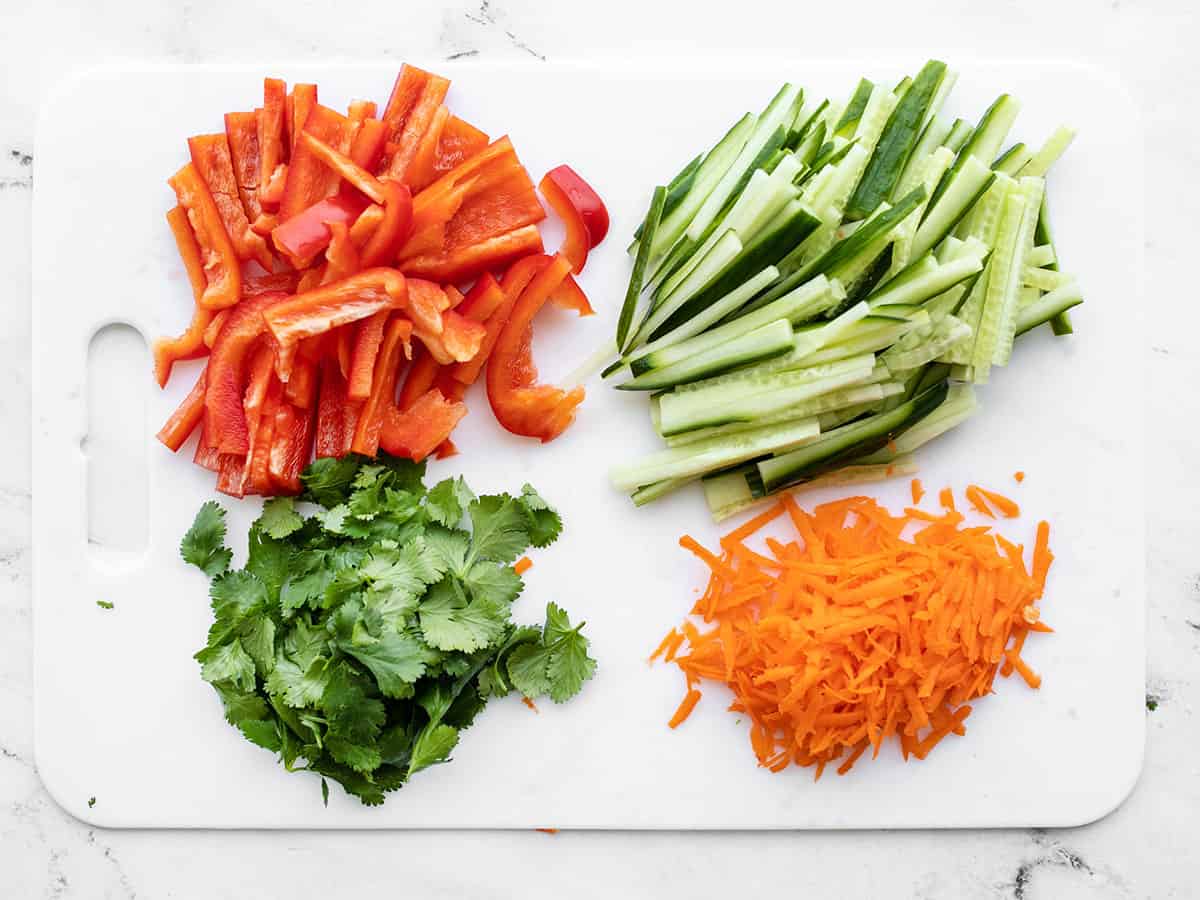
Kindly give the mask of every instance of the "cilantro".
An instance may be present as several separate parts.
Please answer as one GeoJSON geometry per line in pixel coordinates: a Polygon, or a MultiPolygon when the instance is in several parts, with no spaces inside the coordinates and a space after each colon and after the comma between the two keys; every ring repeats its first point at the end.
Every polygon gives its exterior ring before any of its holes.
{"type": "Polygon", "coordinates": [[[101,608],[107,610],[111,610],[114,608],[114,604],[109,601],[100,600],[96,601],[96,605],[101,608]]]}
{"type": "Polygon", "coordinates": [[[201,506],[192,525],[182,539],[180,549],[183,560],[198,567],[211,578],[227,570],[232,557],[232,552],[223,546],[226,530],[224,509],[214,501],[208,501],[201,506]]]}
{"type": "Polygon", "coordinates": [[[553,603],[542,627],[514,626],[510,608],[525,586],[510,564],[531,546],[546,547],[561,533],[560,516],[527,484],[519,495],[475,496],[460,477],[423,487],[424,466],[382,455],[377,461],[358,457],[318,460],[303,472],[304,500],[318,506],[308,515],[290,498],[269,499],[249,531],[246,567],[231,571],[223,509],[206,502],[181,544],[182,557],[208,574],[213,618],[206,645],[194,656],[221,701],[226,720],[253,744],[277,754],[287,771],[304,770],[318,774],[325,803],[330,780],[367,805],[377,805],[418,771],[448,761],[462,734],[490,700],[518,690],[530,697],[546,695],[559,702],[575,694],[595,669],[584,636],[553,603]]]}
{"type": "Polygon", "coordinates": [[[93,808],[96,803],[96,797],[93,796],[88,799],[87,804],[89,808],[93,808]]]}

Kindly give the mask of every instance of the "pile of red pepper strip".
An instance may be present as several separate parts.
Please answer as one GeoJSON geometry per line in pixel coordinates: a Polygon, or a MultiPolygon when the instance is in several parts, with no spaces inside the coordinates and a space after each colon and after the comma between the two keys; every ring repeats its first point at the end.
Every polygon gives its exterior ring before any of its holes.
{"type": "Polygon", "coordinates": [[[608,230],[608,212],[592,188],[567,166],[555,167],[535,188],[507,136],[496,140],[447,111],[448,80],[406,64],[381,115],[373,102],[355,100],[344,115],[319,103],[317,86],[265,78],[261,108],[226,114],[224,131],[188,139],[190,160],[169,181],[178,202],[166,215],[192,289],[194,308],[185,332],[154,344],[155,379],[165,387],[176,361],[207,358],[194,387],[157,435],[174,452],[197,432],[194,462],[216,473],[218,489],[234,496],[296,494],[304,466],[313,458],[386,452],[415,459],[456,453],[449,436],[466,413],[463,395],[486,372],[487,397],[499,424],[516,434],[552,441],[571,423],[584,392],[539,384],[531,355],[532,320],[546,301],[588,316],[592,306],[574,278],[608,230]],[[566,237],[558,255],[546,255],[537,224],[546,217],[538,190],[564,224],[566,237]]]}

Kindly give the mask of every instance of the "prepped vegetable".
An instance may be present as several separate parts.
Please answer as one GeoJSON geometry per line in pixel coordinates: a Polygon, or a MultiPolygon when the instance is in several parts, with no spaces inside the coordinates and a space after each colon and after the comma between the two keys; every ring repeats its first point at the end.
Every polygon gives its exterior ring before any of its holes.
{"type": "MultiPolygon", "coordinates": [[[[687,692],[668,725],[678,727],[698,704],[704,681],[723,682],[735,695],[729,710],[750,720],[750,743],[759,765],[778,772],[792,765],[815,767],[817,779],[830,764],[843,776],[869,750],[874,759],[893,738],[904,757],[922,760],[949,734],[964,735],[972,701],[990,694],[995,678],[1017,672],[1032,689],[1041,681],[1022,656],[1029,633],[1052,631],[1041,621],[1039,607],[1053,557],[1049,549],[1049,525],[1041,521],[1028,567],[1020,547],[985,527],[966,527],[948,488],[940,493],[942,509],[937,513],[913,507],[896,516],[868,497],[851,497],[804,511],[790,495],[721,539],[719,550],[710,551],[686,534],[679,542],[710,569],[708,586],[691,611],[701,624],[688,620],[668,634],[653,655],[675,663],[686,676],[687,692]],[[746,541],[776,521],[762,548],[749,549],[746,541]]],[[[992,502],[1012,503],[994,492],[987,493],[992,502]]]]}
{"type": "Polygon", "coordinates": [[[603,372],[622,390],[652,391],[652,422],[669,449],[612,470],[613,483],[641,506],[702,478],[713,517],[719,519],[781,491],[841,472],[857,481],[882,476],[906,466],[913,450],[968,418],[977,407],[973,387],[988,382],[992,368],[1009,363],[1015,338],[1049,321],[1058,335],[1072,330],[1066,311],[1083,301],[1076,279],[1059,271],[1045,200],[1046,172],[1072,141],[1073,131],[1062,127],[1036,152],[1019,143],[1003,149],[1020,104],[1003,94],[973,126],[940,112],[956,77],[942,62],[932,61],[893,88],[863,79],[843,104],[809,100],[800,88],[785,84],[761,113],[744,117],[712,149],[690,162],[670,183],[657,189],[631,249],[636,258],[615,341],[617,359],[603,372]]]}
{"type": "Polygon", "coordinates": [[[490,700],[517,691],[528,701],[545,696],[560,704],[575,695],[596,670],[581,629],[552,601],[541,626],[514,624],[510,609],[524,587],[515,565],[529,547],[544,548],[556,541],[562,527],[558,514],[527,484],[519,495],[474,495],[460,477],[424,488],[424,465],[384,455],[377,462],[358,456],[317,460],[300,475],[311,514],[288,498],[269,499],[250,529],[246,567],[231,570],[224,511],[214,501],[203,504],[181,544],[182,557],[209,577],[214,618],[206,646],[196,654],[203,678],[215,687],[228,721],[250,742],[276,754],[287,770],[318,773],[327,799],[326,779],[334,781],[366,805],[377,805],[421,770],[448,761],[461,736],[490,700]]]}
{"type": "Polygon", "coordinates": [[[590,316],[591,304],[573,277],[608,231],[608,212],[592,187],[565,164],[547,172],[540,189],[567,227],[567,239],[557,257],[545,256],[538,225],[546,216],[534,185],[507,136],[495,140],[447,111],[448,80],[405,65],[382,115],[371,101],[354,101],[344,115],[319,103],[316,86],[265,79],[261,108],[225,115],[224,131],[190,138],[188,163],[170,179],[178,204],[166,215],[191,286],[193,312],[184,333],[154,343],[155,380],[165,387],[177,362],[211,357],[194,388],[158,434],[173,452],[198,432],[195,462],[217,473],[217,489],[234,496],[297,494],[301,470],[312,459],[387,451],[416,460],[452,454],[451,433],[468,411],[463,396],[497,354],[487,396],[499,423],[513,433],[550,441],[570,425],[584,392],[537,384],[528,346],[533,316],[545,301],[590,316]],[[553,277],[534,278],[547,265],[553,277]]]}

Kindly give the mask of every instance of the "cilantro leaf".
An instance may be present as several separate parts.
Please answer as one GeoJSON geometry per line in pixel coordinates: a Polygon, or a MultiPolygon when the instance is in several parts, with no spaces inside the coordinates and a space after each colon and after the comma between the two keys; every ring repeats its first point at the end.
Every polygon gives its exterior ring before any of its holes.
{"type": "Polygon", "coordinates": [[[202,664],[201,673],[204,680],[214,684],[226,682],[245,691],[253,691],[256,685],[254,661],[246,652],[239,641],[235,639],[228,643],[207,647],[195,654],[195,659],[202,664]]]}
{"type": "Polygon", "coordinates": [[[274,621],[266,615],[254,615],[244,620],[239,630],[241,644],[246,652],[254,662],[257,673],[264,678],[270,674],[275,664],[275,638],[276,630],[274,621]]]}
{"type": "Polygon", "coordinates": [[[350,487],[361,464],[360,460],[353,456],[347,456],[340,459],[330,458],[321,458],[316,460],[307,467],[301,475],[301,480],[305,488],[303,498],[328,508],[334,507],[346,501],[350,492],[350,487]]]}
{"type": "Polygon", "coordinates": [[[438,724],[422,730],[414,743],[408,770],[410,776],[432,765],[448,761],[449,755],[457,744],[459,737],[459,730],[446,724],[438,724]]]}
{"type": "Polygon", "coordinates": [[[320,702],[328,685],[327,660],[318,657],[304,667],[299,663],[281,654],[275,661],[274,667],[266,681],[266,690],[273,696],[277,697],[289,707],[298,708],[317,706],[320,702]]]}
{"type": "Polygon", "coordinates": [[[334,571],[329,565],[329,557],[327,551],[311,550],[294,554],[290,560],[291,574],[285,579],[280,588],[279,601],[283,614],[287,616],[306,606],[317,608],[321,606],[324,595],[334,576],[334,571]]]}
{"type": "Polygon", "coordinates": [[[497,641],[503,635],[508,619],[508,609],[486,598],[467,600],[460,584],[454,578],[447,578],[432,587],[421,603],[419,609],[420,627],[425,640],[430,646],[440,650],[470,652],[482,649],[497,641]]]}
{"type": "Polygon", "coordinates": [[[444,480],[430,489],[425,499],[425,507],[431,521],[453,529],[460,523],[467,507],[475,498],[473,494],[467,486],[462,476],[444,480]]]}
{"type": "Polygon", "coordinates": [[[110,601],[101,600],[97,600],[96,605],[100,608],[107,610],[111,610],[114,609],[114,604],[110,601]]]}
{"type": "Polygon", "coordinates": [[[369,773],[380,766],[382,759],[379,749],[373,744],[357,744],[334,735],[326,741],[326,746],[333,758],[338,762],[348,766],[358,772],[365,774],[369,773]]]}
{"type": "Polygon", "coordinates": [[[560,515],[536,492],[532,486],[526,483],[518,500],[525,511],[528,519],[528,529],[531,544],[540,549],[552,544],[561,533],[562,523],[560,515]]]}
{"type": "Polygon", "coordinates": [[[524,508],[508,494],[482,496],[471,503],[468,510],[473,526],[473,546],[467,561],[488,560],[510,564],[529,546],[528,521],[524,508]]]}
{"type": "Polygon", "coordinates": [[[547,672],[549,661],[549,650],[540,642],[523,644],[514,650],[507,660],[507,670],[511,684],[527,698],[534,699],[549,692],[550,682],[547,672]]]}
{"type": "Polygon", "coordinates": [[[232,552],[223,545],[226,533],[225,510],[214,501],[208,501],[201,506],[192,524],[181,541],[180,550],[182,557],[185,561],[198,567],[210,578],[220,574],[227,570],[232,558],[232,552]]]}
{"type": "Polygon", "coordinates": [[[277,720],[273,719],[251,720],[238,723],[238,728],[246,739],[257,746],[276,752],[280,751],[282,747],[282,741],[280,729],[277,720]]]}
{"type": "Polygon", "coordinates": [[[214,685],[224,707],[226,720],[231,724],[238,725],[240,722],[267,718],[270,714],[269,706],[257,692],[243,690],[227,684],[218,683],[214,685]]]}
{"type": "Polygon", "coordinates": [[[573,629],[565,612],[551,602],[547,607],[547,621],[539,642],[523,644],[513,651],[507,662],[507,669],[513,686],[529,699],[548,694],[555,703],[564,702],[579,692],[584,682],[594,675],[596,663],[588,654],[588,640],[581,635],[582,623],[573,629]]]}
{"type": "Polygon", "coordinates": [[[435,564],[441,566],[442,571],[449,571],[460,575],[466,570],[466,559],[470,549],[471,536],[468,532],[457,529],[448,529],[437,526],[430,526],[424,536],[426,551],[435,564]]]}
{"type": "Polygon", "coordinates": [[[252,526],[249,535],[249,549],[246,570],[256,576],[266,587],[270,603],[274,604],[278,602],[280,589],[289,574],[289,560],[291,553],[289,546],[285,541],[274,539],[252,526]]]}
{"type": "Polygon", "coordinates": [[[367,694],[366,680],[343,660],[330,667],[328,680],[321,699],[321,707],[327,718],[331,734],[338,735],[350,741],[364,744],[373,742],[382,728],[386,715],[383,703],[367,694]]]}
{"type": "Polygon", "coordinates": [[[507,607],[519,596],[524,586],[522,579],[511,567],[491,562],[477,562],[466,573],[463,580],[473,599],[477,601],[485,601],[497,608],[507,607]]]}
{"type": "Polygon", "coordinates": [[[289,497],[276,497],[265,501],[260,518],[253,524],[276,540],[282,540],[300,529],[304,523],[304,519],[295,511],[293,498],[289,497]]]}
{"type": "Polygon", "coordinates": [[[411,695],[411,685],[425,673],[426,665],[420,645],[411,635],[397,632],[385,632],[382,636],[371,641],[358,640],[347,644],[339,642],[339,648],[368,667],[377,680],[380,691],[387,697],[403,698],[411,695]]]}

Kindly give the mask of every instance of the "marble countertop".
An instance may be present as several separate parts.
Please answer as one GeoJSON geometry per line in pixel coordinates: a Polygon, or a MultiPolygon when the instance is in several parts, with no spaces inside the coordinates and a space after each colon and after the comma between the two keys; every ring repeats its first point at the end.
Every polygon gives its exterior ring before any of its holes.
{"type": "Polygon", "coordinates": [[[54,4],[7,4],[0,15],[0,282],[9,284],[6,315],[0,318],[0,372],[11,389],[0,393],[0,416],[8,436],[0,445],[0,895],[13,898],[332,897],[377,891],[416,897],[711,896],[726,891],[836,897],[991,898],[1192,897],[1200,867],[1194,836],[1200,821],[1200,726],[1192,705],[1200,680],[1200,477],[1194,473],[1200,442],[1192,391],[1200,366],[1193,329],[1200,321],[1188,262],[1200,212],[1200,128],[1193,113],[1200,77],[1193,54],[1200,41],[1200,17],[1186,0],[973,3],[941,0],[812,9],[782,0],[740,3],[738,21],[683,2],[544,3],[528,0],[368,4],[270,3],[265,0],[130,0],[116,5],[63,0],[54,4]],[[1131,798],[1107,819],[1077,830],[871,833],[369,833],[104,831],[84,826],[59,809],[40,785],[32,757],[30,630],[29,267],[34,125],[39,102],[65,70],[108,60],[212,61],[486,58],[607,58],[759,52],[796,57],[833,53],[918,60],[926,56],[1079,59],[1110,68],[1123,78],[1143,108],[1141,123],[1113,122],[1152,135],[1147,143],[1145,301],[1151,305],[1146,346],[1129,348],[1138,368],[1149,373],[1145,408],[1117,412],[1112,427],[1147,428],[1148,605],[1147,746],[1144,772],[1131,798]],[[812,35],[843,35],[846,44],[822,48],[812,35]]]}

